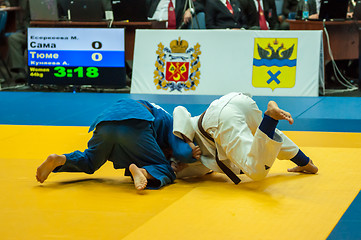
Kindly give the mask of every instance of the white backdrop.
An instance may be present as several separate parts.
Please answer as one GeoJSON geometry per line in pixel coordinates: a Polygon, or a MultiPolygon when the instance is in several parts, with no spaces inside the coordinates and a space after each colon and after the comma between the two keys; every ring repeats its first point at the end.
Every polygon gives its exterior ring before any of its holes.
{"type": "Polygon", "coordinates": [[[137,30],[136,35],[132,78],[131,93],[170,94],[221,95],[234,91],[244,92],[260,96],[318,96],[319,86],[319,81],[323,76],[323,59],[321,54],[322,46],[322,31],[259,31],[237,30],[137,30]]]}

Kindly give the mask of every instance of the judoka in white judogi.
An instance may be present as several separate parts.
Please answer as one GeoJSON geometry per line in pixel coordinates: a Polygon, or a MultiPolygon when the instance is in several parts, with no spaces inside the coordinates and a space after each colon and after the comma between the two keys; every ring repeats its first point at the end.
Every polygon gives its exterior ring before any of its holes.
{"type": "Polygon", "coordinates": [[[214,139],[214,142],[206,138],[198,128],[198,123],[200,116],[192,117],[185,107],[180,106],[175,108],[173,114],[174,121],[173,132],[177,137],[181,138],[185,137],[194,142],[200,147],[202,154],[200,158],[201,164],[199,162],[191,164],[188,167],[177,173],[177,177],[200,176],[212,170],[216,172],[223,172],[216,162],[215,157],[216,151],[218,154],[218,158],[236,174],[242,172],[254,180],[259,180],[264,178],[268,173],[276,158],[283,160],[293,160],[298,166],[288,171],[316,173],[318,169],[306,155],[305,156],[298,146],[279,130],[275,128],[278,122],[278,120],[268,116],[262,117],[262,113],[253,99],[241,93],[230,93],[212,102],[205,113],[202,122],[203,129],[214,139]]]}

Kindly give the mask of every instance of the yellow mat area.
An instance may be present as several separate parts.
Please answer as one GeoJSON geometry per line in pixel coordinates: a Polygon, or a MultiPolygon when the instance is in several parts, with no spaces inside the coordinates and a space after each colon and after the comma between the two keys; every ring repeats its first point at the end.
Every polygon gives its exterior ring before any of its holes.
{"type": "Polygon", "coordinates": [[[303,239],[326,239],[361,188],[361,160],[361,133],[286,132],[314,161],[320,169],[319,175],[311,175],[287,173],[286,169],[294,165],[288,161],[277,161],[266,179],[258,182],[252,182],[242,174],[242,182],[236,186],[221,174],[212,174],[202,178],[187,181],[181,180],[160,190],[147,190],[140,193],[135,190],[130,179],[123,176],[123,170],[114,170],[109,162],[93,175],[81,173],[65,173],[51,174],[44,184],[37,183],[35,179],[36,168],[50,153],[65,153],[78,149],[83,150],[91,136],[84,127],[5,126],[0,124],[0,183],[0,240],[57,239],[125,239],[129,240],[150,239],[164,240],[173,239],[253,239],[303,239]]]}

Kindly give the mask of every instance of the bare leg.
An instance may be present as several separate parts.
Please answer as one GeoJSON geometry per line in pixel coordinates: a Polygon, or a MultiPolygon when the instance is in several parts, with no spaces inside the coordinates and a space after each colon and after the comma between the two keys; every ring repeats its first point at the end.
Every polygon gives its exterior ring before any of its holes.
{"type": "Polygon", "coordinates": [[[288,172],[294,172],[309,173],[314,174],[318,172],[318,169],[313,163],[311,159],[308,164],[304,166],[297,166],[293,168],[289,169],[288,168],[288,172]]]}
{"type": "Polygon", "coordinates": [[[279,108],[276,102],[272,101],[271,100],[268,104],[267,109],[264,114],[265,114],[276,120],[286,120],[291,124],[293,124],[294,121],[290,113],[283,110],[279,108]]]}
{"type": "Polygon", "coordinates": [[[135,164],[131,164],[129,167],[129,171],[130,171],[133,177],[134,184],[136,189],[138,190],[142,190],[146,187],[148,182],[147,179],[154,179],[154,177],[149,174],[144,168],[138,168],[135,164]]]}
{"type": "Polygon", "coordinates": [[[48,177],[51,172],[57,167],[65,164],[66,160],[66,159],[65,155],[50,154],[47,158],[37,169],[36,178],[40,183],[43,183],[48,177]]]}

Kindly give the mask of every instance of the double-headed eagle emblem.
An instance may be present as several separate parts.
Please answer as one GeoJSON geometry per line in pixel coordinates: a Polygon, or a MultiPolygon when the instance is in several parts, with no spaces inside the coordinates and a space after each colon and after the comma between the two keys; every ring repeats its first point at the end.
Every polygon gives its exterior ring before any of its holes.
{"type": "Polygon", "coordinates": [[[279,46],[278,46],[276,50],[269,44],[268,45],[265,49],[263,48],[258,44],[257,43],[258,52],[261,59],[270,59],[268,60],[275,59],[280,59],[278,60],[288,59],[290,58],[292,54],[294,49],[294,45],[293,45],[289,48],[288,49],[284,48],[284,44],[282,44],[279,46]]]}

